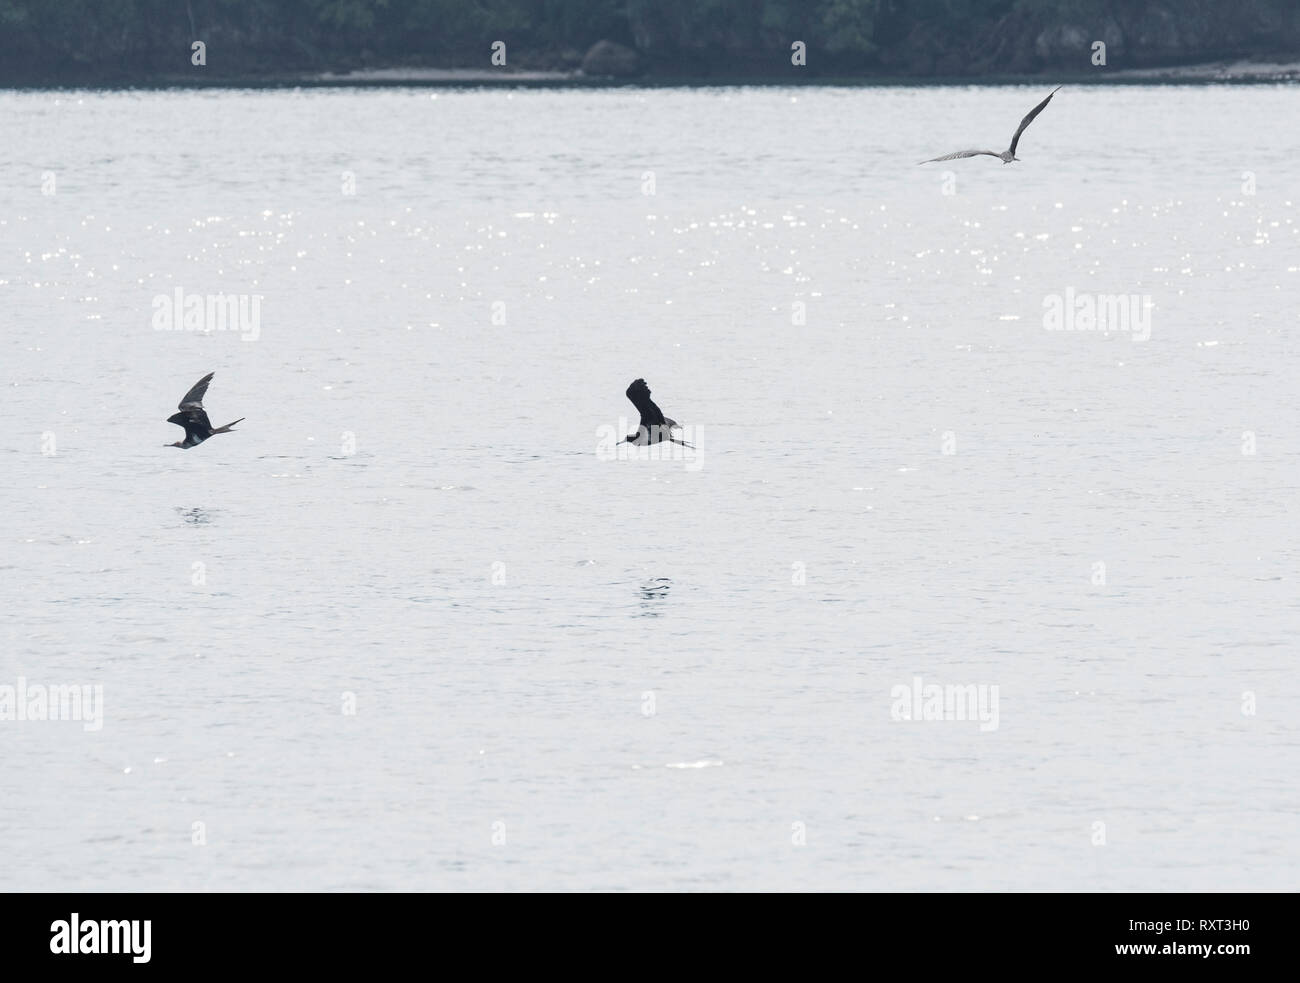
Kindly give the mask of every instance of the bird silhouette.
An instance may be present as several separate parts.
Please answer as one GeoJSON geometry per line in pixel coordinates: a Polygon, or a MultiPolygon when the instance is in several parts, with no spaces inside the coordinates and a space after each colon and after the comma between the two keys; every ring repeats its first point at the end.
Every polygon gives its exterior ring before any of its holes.
{"type": "Polygon", "coordinates": [[[1001,160],[1004,164],[1020,160],[1014,155],[1021,135],[1027,127],[1044,109],[1061,86],[1058,86],[1023,118],[1011,141],[1010,145],[1007,151],[1001,153],[988,150],[964,150],[920,162],[920,164],[947,161],[981,155],[993,156],[1001,160]]]}
{"type": "Polygon", "coordinates": [[[626,390],[626,395],[640,413],[640,424],[637,432],[626,437],[625,442],[638,446],[645,446],[665,441],[670,441],[693,449],[694,445],[672,436],[672,430],[681,428],[677,422],[667,418],[651,398],[651,392],[645,380],[637,378],[626,390]]]}
{"type": "Polygon", "coordinates": [[[184,440],[165,445],[185,449],[196,446],[215,434],[230,432],[235,425],[246,418],[241,418],[219,428],[213,428],[203,407],[202,400],[215,373],[209,373],[197,382],[183,398],[178,406],[179,412],[168,418],[167,422],[176,424],[184,428],[186,435],[184,440]]]}

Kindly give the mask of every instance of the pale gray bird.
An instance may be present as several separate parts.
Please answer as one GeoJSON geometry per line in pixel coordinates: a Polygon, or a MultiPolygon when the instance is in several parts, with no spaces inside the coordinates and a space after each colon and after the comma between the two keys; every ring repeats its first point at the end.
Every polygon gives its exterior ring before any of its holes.
{"type": "Polygon", "coordinates": [[[1058,86],[1041,102],[1030,111],[1022,120],[1012,139],[1008,151],[1000,153],[988,150],[967,150],[951,153],[943,156],[920,162],[920,164],[946,161],[980,155],[987,155],[1000,159],[1004,164],[1020,160],[1015,155],[1016,150],[1020,136],[1027,127],[1044,109],[1061,86],[1058,86]]]}

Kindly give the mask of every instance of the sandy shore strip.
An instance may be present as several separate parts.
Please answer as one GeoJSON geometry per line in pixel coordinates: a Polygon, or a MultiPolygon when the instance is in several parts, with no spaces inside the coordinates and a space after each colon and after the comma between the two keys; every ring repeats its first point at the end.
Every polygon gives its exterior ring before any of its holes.
{"type": "Polygon", "coordinates": [[[1289,81],[1300,80],[1300,62],[1268,62],[1224,61],[1202,64],[1142,69],[1124,69],[1106,73],[1113,78],[1134,79],[1193,81],[1289,81]]]}
{"type": "Polygon", "coordinates": [[[588,77],[579,71],[516,70],[503,67],[492,69],[464,68],[405,68],[363,69],[339,73],[331,72],[316,74],[306,77],[312,81],[345,84],[352,82],[369,83],[485,82],[520,81],[561,81],[578,80],[588,77]]]}

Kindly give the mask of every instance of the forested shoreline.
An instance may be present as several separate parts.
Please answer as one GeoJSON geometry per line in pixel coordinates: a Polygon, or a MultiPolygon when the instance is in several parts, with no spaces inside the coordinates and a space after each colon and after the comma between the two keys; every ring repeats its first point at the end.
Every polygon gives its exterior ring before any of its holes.
{"type": "Polygon", "coordinates": [[[0,84],[83,84],[286,77],[379,68],[469,68],[566,72],[650,78],[785,78],[801,76],[874,77],[980,76],[1159,67],[1235,58],[1300,58],[1300,2],[1284,0],[954,0],[235,0],[0,0],[0,84]],[[802,65],[791,48],[796,40],[807,46],[802,65]],[[1105,66],[1097,65],[1097,42],[1104,43],[1105,66]],[[202,64],[195,64],[194,42],[202,42],[202,64]]]}

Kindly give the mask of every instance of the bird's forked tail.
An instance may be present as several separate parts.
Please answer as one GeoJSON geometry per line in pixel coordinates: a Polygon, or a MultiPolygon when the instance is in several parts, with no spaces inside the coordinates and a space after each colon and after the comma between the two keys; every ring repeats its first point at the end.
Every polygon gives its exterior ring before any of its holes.
{"type": "Polygon", "coordinates": [[[232,428],[238,423],[243,422],[244,418],[240,418],[235,421],[214,430],[213,434],[232,432],[232,428]]]}

